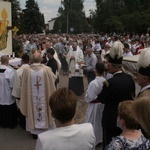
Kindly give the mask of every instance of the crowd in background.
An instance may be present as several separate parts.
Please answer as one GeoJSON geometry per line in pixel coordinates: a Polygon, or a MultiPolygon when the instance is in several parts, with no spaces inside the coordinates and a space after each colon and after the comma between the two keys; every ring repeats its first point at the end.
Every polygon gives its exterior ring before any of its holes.
{"type": "Polygon", "coordinates": [[[137,34],[129,35],[130,34],[125,35],[125,34],[118,35],[114,33],[113,35],[105,34],[100,34],[102,35],[96,34],[80,34],[76,35],[70,34],[72,35],[64,34],[58,34],[40,35],[36,34],[30,35],[21,35],[14,38],[16,38],[23,43],[23,46],[24,52],[28,52],[30,48],[29,45],[29,43],[36,43],[32,45],[32,49],[36,50],[34,51],[44,52],[45,46],[48,41],[51,41],[51,45],[56,49],[57,53],[61,54],[63,53],[67,53],[68,49],[68,46],[71,45],[71,41],[75,40],[77,41],[79,46],[83,51],[84,52],[86,48],[87,45],[92,44],[92,49],[93,49],[95,53],[97,53],[103,49],[104,49],[106,45],[111,47],[114,41],[119,40],[123,43],[128,43],[130,48],[133,55],[138,54],[140,50],[144,48],[149,47],[150,43],[150,38],[148,33],[146,34],[140,34],[142,35],[137,34]],[[62,52],[62,50],[65,45],[66,52],[62,52]],[[32,39],[31,41],[29,40],[32,39]],[[28,47],[27,45],[28,43],[28,47]]]}
{"type": "MultiPolygon", "coordinates": [[[[45,131],[59,127],[69,126],[73,125],[72,119],[74,115],[68,118],[54,111],[61,108],[55,108],[51,103],[49,108],[49,98],[58,88],[59,91],[59,83],[61,79],[60,74],[61,72],[63,76],[68,76],[68,89],[74,92],[78,96],[79,96],[85,93],[85,101],[88,105],[85,122],[93,124],[93,130],[89,125],[85,125],[88,129],[89,134],[87,140],[88,143],[84,143],[89,150],[91,145],[93,150],[96,145],[103,143],[103,148],[110,149],[126,149],[133,148],[144,145],[145,149],[150,148],[150,143],[148,139],[147,133],[138,130],[138,122],[141,123],[141,118],[139,118],[134,114],[135,118],[128,116],[132,109],[131,104],[134,101],[127,101],[135,99],[135,84],[132,78],[122,72],[122,58],[125,57],[139,54],[145,52],[145,48],[149,48],[150,44],[150,38],[148,33],[140,35],[136,34],[131,36],[129,35],[116,35],[115,33],[112,35],[105,34],[99,35],[88,35],[82,34],[78,35],[58,34],[40,35],[36,34],[32,35],[22,35],[14,37],[23,44],[22,67],[16,66],[12,69],[9,65],[9,59],[5,55],[1,57],[0,74],[0,80],[5,89],[6,93],[1,94],[1,99],[3,99],[0,104],[0,126],[13,128],[17,125],[18,115],[20,125],[28,131],[30,131],[34,139],[37,139],[39,134],[45,131]],[[84,90],[83,77],[87,76],[88,85],[88,89],[84,90]],[[6,94],[9,102],[5,103],[5,96],[6,94]],[[118,136],[112,141],[111,141],[114,136],[118,136]],[[6,116],[6,112],[10,112],[8,116],[6,116]],[[127,103],[123,103],[124,99],[127,103]],[[51,109],[53,110],[51,115],[51,109]],[[92,139],[92,145],[90,142],[92,139]]],[[[146,57],[146,66],[139,64],[138,84],[141,86],[142,92],[150,88],[150,69],[146,67],[149,66],[149,58],[146,57]]],[[[54,101],[56,96],[63,107],[61,100],[65,101],[56,95],[54,98],[50,98],[54,101]]],[[[145,129],[144,122],[141,126],[145,129]]],[[[36,145],[42,145],[42,141],[36,145]]],[[[145,54],[149,57],[149,52],[145,54]]],[[[71,109],[65,110],[63,111],[71,111],[71,109]]],[[[146,128],[146,132],[150,130],[146,128]]],[[[74,128],[78,129],[79,127],[74,128]]]]}

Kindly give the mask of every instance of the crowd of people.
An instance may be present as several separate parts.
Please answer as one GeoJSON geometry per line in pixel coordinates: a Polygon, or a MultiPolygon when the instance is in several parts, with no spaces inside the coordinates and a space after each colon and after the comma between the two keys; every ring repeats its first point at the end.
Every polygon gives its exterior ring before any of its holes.
{"type": "Polygon", "coordinates": [[[94,150],[97,145],[103,144],[103,149],[109,150],[124,149],[150,149],[150,119],[149,117],[150,113],[149,109],[150,105],[150,51],[149,34],[139,36],[138,34],[131,36],[127,35],[115,35],[111,36],[106,34],[104,35],[68,35],[64,34],[60,35],[54,34],[46,35],[22,35],[18,37],[23,46],[23,54],[21,60],[21,66],[9,66],[9,57],[5,55],[1,56],[0,73],[0,126],[6,128],[14,128],[19,121],[20,126],[30,132],[35,140],[38,138],[36,148],[36,150],[49,150],[56,149],[73,150],[77,149],[86,150],[94,150]],[[123,57],[131,56],[136,54],[140,55],[137,65],[137,82],[141,88],[140,93],[136,95],[135,82],[131,76],[122,71],[122,67],[123,57]],[[85,94],[85,101],[88,105],[84,124],[76,124],[73,119],[76,111],[77,97],[85,94]],[[68,76],[68,87],[64,88],[59,88],[59,82],[61,79],[60,73],[64,76],[68,76]],[[89,88],[85,89],[83,81],[84,75],[87,79],[89,88]]]}

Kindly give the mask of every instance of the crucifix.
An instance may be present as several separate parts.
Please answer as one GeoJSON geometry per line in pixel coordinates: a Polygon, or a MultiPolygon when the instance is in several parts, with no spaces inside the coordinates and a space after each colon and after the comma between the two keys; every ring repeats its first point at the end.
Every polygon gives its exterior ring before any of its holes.
{"type": "Polygon", "coordinates": [[[37,76],[36,77],[36,84],[33,85],[37,87],[38,95],[39,93],[39,87],[43,85],[41,83],[40,85],[41,77],[37,76]]]}

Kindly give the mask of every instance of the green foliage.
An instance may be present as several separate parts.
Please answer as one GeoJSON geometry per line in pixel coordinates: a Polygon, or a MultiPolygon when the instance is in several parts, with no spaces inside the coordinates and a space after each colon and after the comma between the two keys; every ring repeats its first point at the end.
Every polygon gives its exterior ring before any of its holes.
{"type": "Polygon", "coordinates": [[[93,25],[95,29],[96,32],[102,32],[100,31],[107,32],[124,32],[124,31],[132,33],[133,32],[143,33],[147,32],[147,28],[150,27],[150,1],[148,0],[132,0],[134,1],[128,0],[95,0],[97,9],[96,10],[93,18],[93,25]]]}
{"type": "Polygon", "coordinates": [[[60,15],[61,16],[57,19],[55,24],[54,25],[54,30],[55,32],[59,32],[66,33],[67,31],[67,25],[68,25],[68,32],[70,32],[69,28],[73,28],[75,30],[71,33],[76,33],[89,32],[91,30],[91,26],[89,26],[85,16],[85,11],[84,13],[83,8],[84,8],[83,3],[85,1],[81,0],[64,0],[62,3],[63,7],[60,7],[58,11],[58,12],[60,15]],[[68,20],[68,24],[67,24],[67,20],[68,20]]]}
{"type": "Polygon", "coordinates": [[[17,37],[13,37],[12,41],[13,45],[12,44],[13,48],[13,52],[15,52],[15,56],[18,57],[20,52],[23,52],[23,45],[21,40],[16,36],[17,37]]]}
{"type": "Polygon", "coordinates": [[[45,26],[44,15],[40,12],[38,4],[35,0],[27,0],[26,3],[25,9],[23,11],[20,7],[20,3],[19,0],[8,0],[12,5],[12,27],[17,26],[18,29],[19,27],[19,34],[24,34],[24,33],[28,34],[33,33],[42,33],[45,28],[45,26]]]}
{"type": "Polygon", "coordinates": [[[60,18],[56,18],[58,19],[54,22],[54,27],[53,32],[56,33],[61,33],[61,25],[60,18]]]}
{"type": "Polygon", "coordinates": [[[44,24],[44,17],[42,13],[41,15],[39,8],[38,3],[35,2],[35,0],[27,0],[26,3],[25,8],[22,13],[21,18],[21,24],[23,25],[21,29],[23,32],[24,33],[30,34],[35,33],[41,33],[43,32],[44,24]]]}
{"type": "Polygon", "coordinates": [[[124,26],[119,17],[113,16],[115,17],[111,17],[111,18],[106,20],[105,22],[105,26],[106,24],[108,28],[107,30],[110,32],[113,32],[111,30],[112,28],[116,30],[114,31],[118,33],[119,32],[123,32],[124,30],[124,26]]]}

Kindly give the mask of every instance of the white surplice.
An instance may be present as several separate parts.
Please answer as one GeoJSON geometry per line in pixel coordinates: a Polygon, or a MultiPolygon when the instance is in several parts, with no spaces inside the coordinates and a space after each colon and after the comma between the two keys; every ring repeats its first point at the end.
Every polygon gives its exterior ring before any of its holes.
{"type": "MultiPolygon", "coordinates": [[[[14,76],[14,82],[13,86],[12,95],[17,98],[20,98],[21,88],[21,80],[24,67],[25,68],[30,66],[27,64],[23,64],[20,68],[16,70],[16,72],[14,76]]],[[[16,100],[17,106],[19,109],[19,101],[21,100],[16,100]]]]}
{"type": "Polygon", "coordinates": [[[15,99],[12,95],[13,82],[14,74],[14,70],[9,68],[9,67],[4,65],[0,65],[0,126],[6,128],[14,128],[17,124],[18,123],[17,119],[18,119],[16,103],[15,104],[15,99]]]}
{"type": "Polygon", "coordinates": [[[74,124],[69,126],[61,127],[51,130],[48,131],[38,135],[39,138],[38,138],[36,146],[36,150],[95,150],[95,138],[93,128],[91,124],[89,123],[86,123],[82,124],[74,124]]]}
{"type": "Polygon", "coordinates": [[[103,137],[102,137],[103,135],[101,122],[103,109],[104,107],[104,105],[100,103],[89,103],[98,97],[96,96],[101,92],[103,87],[103,83],[106,79],[102,77],[96,76],[96,78],[92,81],[90,83],[86,92],[85,99],[85,100],[88,104],[88,106],[86,116],[85,122],[88,122],[92,124],[94,129],[96,140],[96,144],[104,142],[103,141],[103,137]]]}
{"type": "Polygon", "coordinates": [[[13,70],[8,67],[4,65],[0,65],[0,69],[5,69],[4,73],[0,73],[0,105],[10,105],[14,103],[15,103],[15,98],[11,95],[13,86],[13,80],[14,74],[14,70],[13,70]]]}
{"type": "Polygon", "coordinates": [[[78,45],[76,51],[73,51],[73,48],[70,49],[67,55],[66,59],[69,66],[69,77],[83,77],[83,69],[81,67],[83,66],[79,65],[80,62],[84,62],[84,57],[83,52],[79,47],[78,45]],[[72,56],[76,57],[74,58],[76,59],[71,59],[72,56]],[[78,70],[77,72],[75,71],[78,70]]]}

